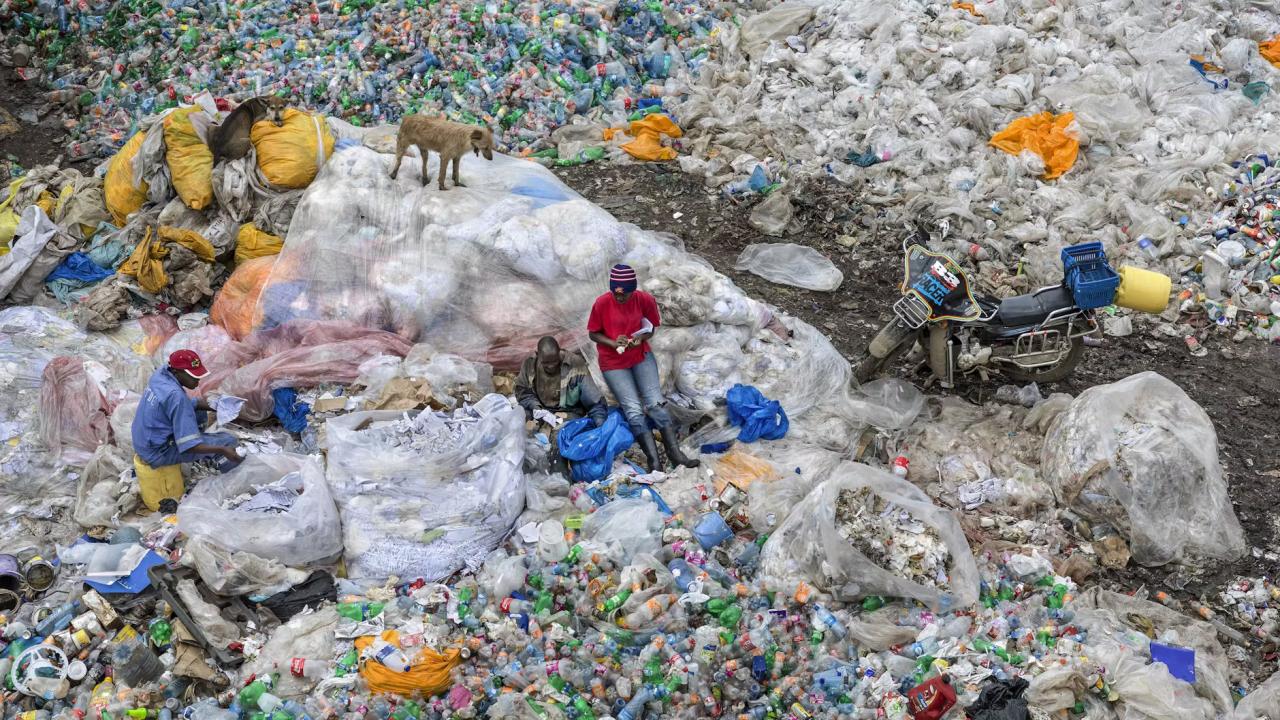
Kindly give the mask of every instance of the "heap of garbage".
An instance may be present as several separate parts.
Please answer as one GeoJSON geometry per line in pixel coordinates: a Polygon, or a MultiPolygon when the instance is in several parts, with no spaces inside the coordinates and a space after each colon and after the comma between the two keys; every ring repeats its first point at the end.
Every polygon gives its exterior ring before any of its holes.
{"type": "MultiPolygon", "coordinates": [[[[118,167],[90,211],[110,214],[115,172],[155,178],[135,207],[86,238],[80,217],[43,209],[41,194],[14,195],[20,216],[68,238],[64,247],[23,226],[10,256],[34,239],[25,274],[48,253],[81,252],[106,236],[133,265],[91,282],[62,310],[24,306],[1,310],[5,434],[0,568],[5,716],[257,720],[497,718],[790,717],[938,718],[963,706],[973,718],[1268,718],[1280,704],[1280,682],[1258,674],[1276,623],[1270,580],[1239,581],[1214,609],[1160,592],[1115,593],[1091,578],[1098,568],[1236,559],[1247,552],[1218,461],[1213,425],[1173,383],[1149,373],[1071,397],[1013,388],[1010,405],[930,401],[902,380],[853,386],[848,362],[811,326],[752,298],[668,237],[621,224],[535,164],[503,156],[463,161],[464,188],[423,188],[413,168],[391,180],[391,130],[323,122],[338,139],[297,190],[253,191],[269,146],[213,172],[224,192],[199,212],[184,203],[167,142],[118,167]],[[597,365],[583,329],[589,307],[615,262],[632,265],[664,314],[653,343],[669,408],[702,466],[648,474],[623,453],[587,458],[604,472],[580,483],[556,461],[551,428],[529,420],[511,396],[511,373],[544,335],[557,337],[579,364],[597,365]],[[191,465],[192,487],[171,515],[141,509],[128,428],[150,371],[176,348],[198,348],[211,370],[199,388],[248,457],[225,476],[191,465]],[[235,262],[247,241],[228,216],[269,217],[294,204],[276,250],[235,262]],[[743,397],[781,418],[767,427],[746,424],[743,397]],[[235,268],[217,291],[184,295],[190,276],[216,284],[229,263],[235,268]],[[169,280],[155,293],[140,286],[143,277],[169,280]],[[1146,413],[1123,404],[1141,395],[1146,413]]],[[[56,196],[76,199],[79,179],[66,177],[56,196]]]]}

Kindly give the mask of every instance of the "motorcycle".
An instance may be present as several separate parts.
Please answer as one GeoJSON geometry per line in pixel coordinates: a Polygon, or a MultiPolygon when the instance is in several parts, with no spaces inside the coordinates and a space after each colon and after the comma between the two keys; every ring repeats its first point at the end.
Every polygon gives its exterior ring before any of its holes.
{"type": "Polygon", "coordinates": [[[1171,281],[1164,275],[1126,266],[1117,273],[1108,263],[1101,243],[1087,243],[1066,247],[1061,254],[1064,266],[1064,283],[1039,289],[1031,293],[1000,299],[975,294],[964,270],[951,256],[928,249],[928,235],[919,229],[903,241],[904,278],[900,286],[902,296],[892,307],[894,317],[873,338],[862,358],[855,363],[855,376],[860,383],[874,378],[909,348],[926,357],[928,367],[943,388],[953,388],[959,379],[977,374],[986,382],[995,371],[1017,382],[1053,382],[1069,377],[1081,360],[1088,337],[1102,336],[1095,310],[1113,303],[1152,313],[1161,312],[1168,303],[1171,281]]]}

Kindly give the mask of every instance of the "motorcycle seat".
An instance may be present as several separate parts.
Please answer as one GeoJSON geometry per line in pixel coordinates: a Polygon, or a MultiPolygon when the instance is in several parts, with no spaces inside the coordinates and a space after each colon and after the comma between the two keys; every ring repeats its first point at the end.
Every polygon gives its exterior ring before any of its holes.
{"type": "Polygon", "coordinates": [[[1059,286],[1040,290],[1034,293],[1006,298],[1001,301],[994,322],[1009,327],[1017,327],[1037,325],[1042,322],[1054,311],[1075,306],[1075,301],[1067,288],[1059,286]]]}

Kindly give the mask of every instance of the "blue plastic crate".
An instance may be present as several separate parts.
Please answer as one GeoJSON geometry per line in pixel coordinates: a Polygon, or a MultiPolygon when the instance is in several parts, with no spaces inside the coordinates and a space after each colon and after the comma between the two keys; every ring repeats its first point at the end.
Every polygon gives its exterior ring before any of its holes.
{"type": "Polygon", "coordinates": [[[1102,245],[1099,241],[1065,247],[1061,252],[1061,258],[1064,268],[1064,283],[1071,292],[1077,306],[1083,309],[1092,309],[1106,306],[1112,303],[1120,281],[1118,274],[1109,265],[1102,245]]]}

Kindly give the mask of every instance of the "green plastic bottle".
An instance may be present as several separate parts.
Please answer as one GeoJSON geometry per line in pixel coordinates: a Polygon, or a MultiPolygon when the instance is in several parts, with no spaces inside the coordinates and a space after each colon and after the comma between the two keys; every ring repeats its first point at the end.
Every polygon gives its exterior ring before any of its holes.
{"type": "Polygon", "coordinates": [[[371,603],[359,602],[357,603],[339,603],[336,608],[337,613],[343,617],[357,621],[362,621],[376,616],[380,614],[386,604],[377,602],[371,603]]]}

